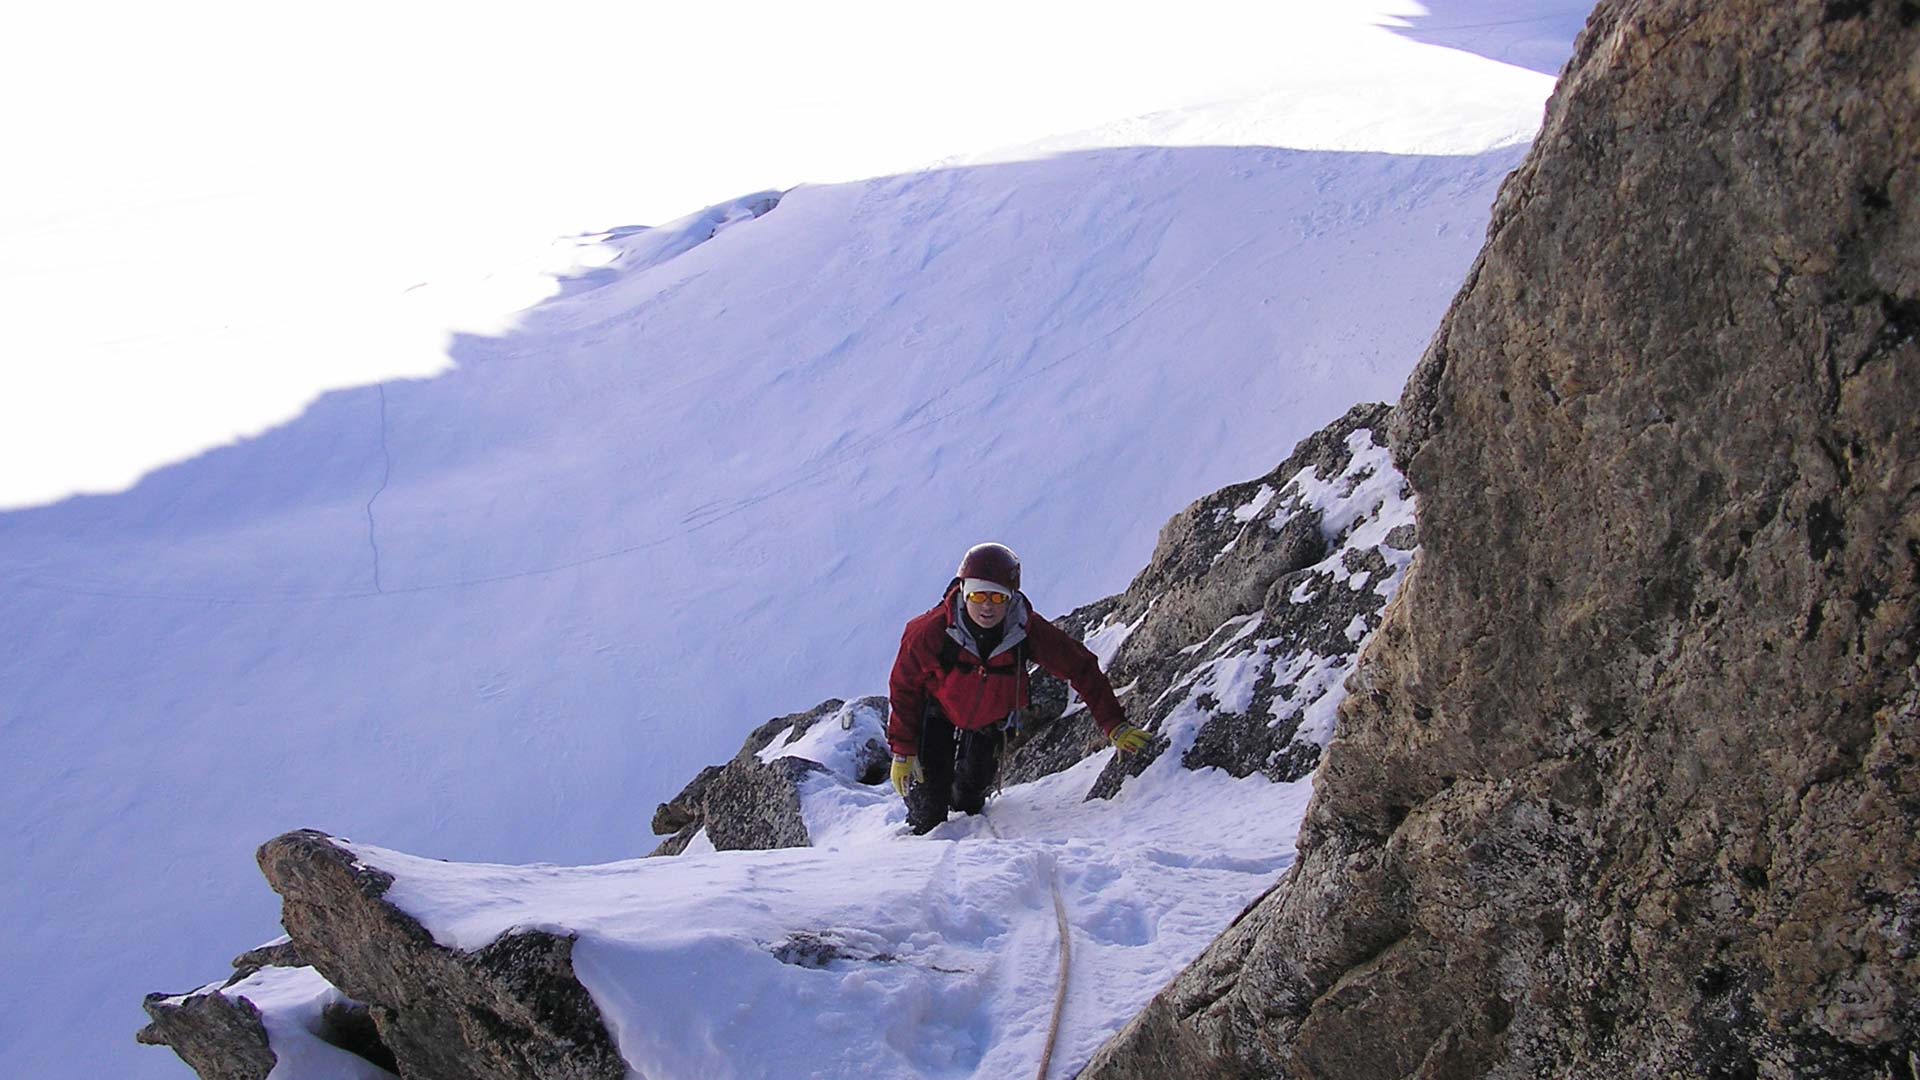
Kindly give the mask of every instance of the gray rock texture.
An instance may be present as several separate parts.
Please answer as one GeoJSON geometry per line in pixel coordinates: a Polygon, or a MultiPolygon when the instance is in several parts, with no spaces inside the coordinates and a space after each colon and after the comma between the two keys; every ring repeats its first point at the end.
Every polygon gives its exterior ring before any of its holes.
{"type": "Polygon", "coordinates": [[[1406,487],[1385,454],[1390,407],[1363,403],[1303,441],[1268,475],[1222,489],[1192,504],[1163,528],[1151,563],[1113,603],[1102,625],[1131,627],[1108,669],[1132,721],[1161,736],[1148,751],[1111,761],[1088,795],[1107,798],[1164,752],[1176,748],[1187,768],[1219,767],[1241,778],[1258,771],[1284,783],[1311,773],[1330,728],[1308,724],[1310,710],[1332,711],[1362,640],[1374,630],[1411,556],[1411,529],[1394,523],[1405,510],[1406,487]]]}
{"type": "MultiPolygon", "coordinates": [[[[267,969],[303,969],[308,967],[291,940],[283,939],[239,954],[232,962],[234,974],[222,984],[211,984],[185,995],[149,994],[142,1004],[152,1021],[135,1036],[143,1044],[170,1047],[205,1080],[262,1080],[278,1063],[262,1011],[248,996],[252,991],[242,982],[267,969]]],[[[321,1010],[310,1034],[392,1072],[397,1067],[391,1054],[381,1042],[369,1009],[351,1000],[331,1002],[321,1010]]]]}
{"type": "Polygon", "coordinates": [[[232,999],[215,992],[180,995],[149,994],[143,1004],[152,1021],[135,1036],[141,1044],[169,1047],[204,1080],[264,1080],[277,1063],[258,1008],[244,998],[232,999]]]}
{"type": "Polygon", "coordinates": [[[572,973],[572,939],[534,931],[511,934],[472,954],[438,945],[417,921],[382,898],[393,881],[385,872],[363,866],[325,834],[300,830],[269,841],[258,853],[261,869],[283,900],[282,922],[300,953],[332,984],[368,1007],[382,1045],[393,1055],[400,1075],[412,1078],[536,1078],[558,1080],[623,1080],[627,1073],[594,1003],[572,973]]]}
{"type": "Polygon", "coordinates": [[[233,959],[234,974],[227,984],[230,985],[266,967],[302,967],[307,965],[290,939],[283,939],[246,951],[233,959]]]}
{"type": "Polygon", "coordinates": [[[1082,1077],[1913,1077],[1920,1057],[1920,683],[1920,422],[1920,5],[1900,1],[1603,0],[1581,38],[1532,154],[1501,192],[1484,250],[1406,390],[1393,424],[1394,453],[1419,497],[1420,557],[1363,658],[1317,781],[1297,864],[1282,886],[1241,919],[1096,1057],[1082,1077]]]}
{"type": "Polygon", "coordinates": [[[800,784],[810,775],[826,772],[823,766],[803,758],[783,757],[763,765],[732,763],[713,781],[705,801],[705,828],[716,850],[758,850],[809,845],[810,839],[802,817],[799,793],[800,784]]]}

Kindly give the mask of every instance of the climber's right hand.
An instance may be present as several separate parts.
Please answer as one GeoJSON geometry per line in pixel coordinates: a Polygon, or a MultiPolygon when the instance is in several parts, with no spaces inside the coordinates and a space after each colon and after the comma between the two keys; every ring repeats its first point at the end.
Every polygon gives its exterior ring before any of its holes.
{"type": "Polygon", "coordinates": [[[892,784],[901,797],[905,798],[908,792],[910,781],[924,781],[924,774],[917,755],[901,755],[895,754],[892,761],[891,774],[892,784]]]}

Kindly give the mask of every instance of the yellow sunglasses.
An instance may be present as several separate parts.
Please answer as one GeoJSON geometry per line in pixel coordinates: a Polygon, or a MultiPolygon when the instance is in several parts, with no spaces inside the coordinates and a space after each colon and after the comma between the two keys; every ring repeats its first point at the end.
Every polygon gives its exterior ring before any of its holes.
{"type": "Polygon", "coordinates": [[[1009,602],[1010,598],[1007,594],[987,591],[976,591],[966,594],[965,599],[970,602],[982,604],[1003,605],[1009,602]]]}

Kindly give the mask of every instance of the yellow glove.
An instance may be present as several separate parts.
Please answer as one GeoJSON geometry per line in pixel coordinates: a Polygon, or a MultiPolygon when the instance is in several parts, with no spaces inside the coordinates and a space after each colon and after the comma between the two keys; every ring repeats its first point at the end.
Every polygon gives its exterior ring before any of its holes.
{"type": "Polygon", "coordinates": [[[891,773],[892,784],[901,797],[906,798],[910,780],[924,782],[924,773],[916,755],[903,756],[895,755],[892,762],[891,773]]]}
{"type": "Polygon", "coordinates": [[[1143,750],[1152,743],[1153,737],[1146,731],[1128,722],[1122,722],[1109,735],[1110,740],[1122,753],[1131,754],[1143,750]]]}

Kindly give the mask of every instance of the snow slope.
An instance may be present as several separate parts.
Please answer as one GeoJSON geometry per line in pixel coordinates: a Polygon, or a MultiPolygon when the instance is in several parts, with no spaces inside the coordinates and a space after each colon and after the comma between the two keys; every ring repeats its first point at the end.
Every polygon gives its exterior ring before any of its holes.
{"type": "Polygon", "coordinates": [[[389,899],[427,924],[440,944],[478,949],[502,933],[526,927],[577,934],[575,968],[609,1022],[622,1055],[639,1075],[658,1078],[1032,1077],[1047,1036],[1058,979],[1058,932],[1051,891],[1057,884],[1069,919],[1071,966],[1052,1076],[1072,1076],[1109,1036],[1286,868],[1312,782],[1235,781],[1217,770],[1185,774],[1171,754],[1111,802],[1081,800],[1106,758],[1101,754],[1062,774],[1003,792],[980,818],[956,818],[925,838],[907,836],[899,799],[821,781],[807,808],[835,801],[835,820],[811,848],[766,852],[720,852],[565,869],[446,863],[355,844],[358,859],[396,876],[389,899]]]}
{"type": "MultiPolygon", "coordinates": [[[[1538,117],[1550,79],[1356,23],[1302,13],[1301,40],[1348,76],[1333,96],[1281,73],[1255,96],[919,172],[737,200],[670,227],[582,238],[580,271],[508,333],[454,341],[448,374],[330,394],[280,429],[153,473],[128,492],[0,515],[0,746],[9,884],[0,893],[0,971],[34,973],[0,1012],[0,1054],[10,1075],[181,1076],[177,1061],[132,1045],[140,993],[202,982],[208,963],[272,936],[276,907],[248,863],[255,843],[300,825],[467,861],[596,863],[645,851],[650,809],[763,717],[880,689],[900,623],[925,606],[967,544],[992,536],[1022,551],[1036,603],[1053,613],[1119,589],[1145,561],[1160,523],[1193,497],[1267,468],[1297,440],[1358,400],[1393,398],[1477,248],[1491,198],[1538,117]],[[1363,122],[1330,148],[1342,111],[1363,122]]],[[[270,254],[297,265],[302,244],[289,235],[270,254]]]]}
{"type": "MultiPolygon", "coordinates": [[[[1185,767],[1206,723],[1249,711],[1255,697],[1285,693],[1303,715],[1296,738],[1324,746],[1354,655],[1323,657],[1291,633],[1242,643],[1267,620],[1237,615],[1181,651],[1195,660],[1149,707],[1128,699],[1168,746],[1106,801],[1085,799],[1115,752],[1103,751],[1061,772],[994,793],[980,817],[954,817],[922,838],[907,834],[904,807],[886,781],[862,784],[867,748],[885,735],[884,698],[845,703],[805,728],[771,732],[757,758],[800,757],[823,765],[797,782],[810,848],[718,853],[697,834],[686,855],[575,868],[451,863],[336,839],[355,861],[392,879],[381,898],[414,916],[442,946],[479,953],[504,935],[535,931],[573,938],[572,961],[634,1075],[660,1080],[682,1077],[1001,1077],[1033,1075],[1052,1043],[1049,1076],[1074,1076],[1102,1044],[1292,862],[1312,776],[1275,784],[1264,769],[1238,780],[1222,769],[1185,767]]],[[[1388,541],[1416,524],[1409,489],[1373,430],[1349,433],[1345,468],[1324,478],[1312,464],[1262,486],[1245,503],[1213,511],[1238,523],[1228,549],[1253,529],[1282,531],[1308,516],[1329,546],[1299,586],[1370,591],[1389,603],[1414,558],[1388,541]]],[[[264,1014],[280,1080],[322,1080],[343,1067],[316,1038],[319,1006],[337,997],[312,969],[276,969],[198,992],[248,1000],[264,1014]]],[[[1138,628],[1115,610],[1087,638],[1107,658],[1138,628]]],[[[1347,633],[1357,649],[1381,623],[1383,606],[1355,613],[1347,633]]],[[[1089,723],[1077,702],[1062,723],[1089,723]]]]}

